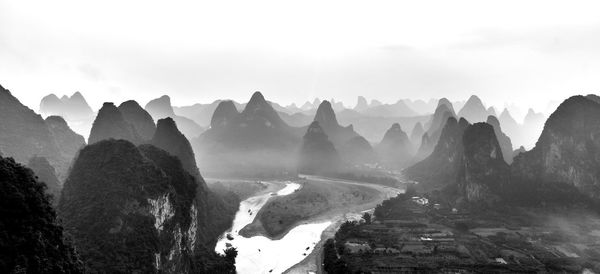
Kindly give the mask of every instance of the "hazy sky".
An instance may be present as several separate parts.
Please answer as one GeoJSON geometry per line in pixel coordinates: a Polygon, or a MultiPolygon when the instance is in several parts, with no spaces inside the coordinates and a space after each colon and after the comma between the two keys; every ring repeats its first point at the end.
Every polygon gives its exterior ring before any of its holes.
{"type": "Polygon", "coordinates": [[[502,106],[507,102],[533,106],[542,111],[549,99],[560,100],[577,93],[598,93],[600,86],[600,6],[597,1],[335,1],[72,1],[20,1],[0,0],[0,84],[9,89],[22,101],[37,110],[40,98],[51,92],[60,95],[81,91],[95,109],[104,101],[120,102],[132,98],[143,104],[161,94],[170,94],[175,105],[188,105],[223,98],[247,101],[253,91],[260,90],[268,99],[285,104],[293,102],[300,104],[317,96],[323,99],[335,98],[353,106],[358,94],[392,103],[402,98],[431,98],[448,97],[453,100],[464,100],[471,94],[476,93],[488,104],[502,106]]]}

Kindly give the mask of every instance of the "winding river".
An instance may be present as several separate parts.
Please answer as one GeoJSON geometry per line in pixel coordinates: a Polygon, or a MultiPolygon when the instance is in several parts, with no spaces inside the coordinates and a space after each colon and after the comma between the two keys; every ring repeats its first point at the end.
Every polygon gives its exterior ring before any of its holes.
{"type": "MultiPolygon", "coordinates": [[[[304,273],[318,271],[320,267],[318,257],[320,246],[317,246],[324,235],[332,237],[336,229],[344,220],[359,219],[364,211],[371,210],[379,203],[385,199],[392,197],[403,191],[399,189],[385,186],[346,181],[314,176],[305,176],[311,180],[333,182],[341,184],[351,184],[368,186],[379,191],[379,198],[368,203],[347,208],[337,212],[330,218],[304,223],[296,226],[280,239],[272,239],[262,236],[245,237],[238,234],[240,230],[253,222],[258,212],[267,202],[272,197],[289,195],[300,189],[303,185],[288,181],[281,190],[251,197],[241,202],[240,207],[235,216],[231,229],[221,235],[215,248],[216,252],[223,254],[224,250],[229,246],[237,248],[236,267],[238,273],[242,274],[249,273],[283,273],[293,267],[293,273],[304,273]]],[[[264,182],[274,184],[274,182],[264,182]]]]}
{"type": "Polygon", "coordinates": [[[319,241],[322,233],[332,222],[328,222],[309,224],[304,224],[297,226],[288,232],[283,238],[276,240],[272,240],[263,236],[257,236],[246,238],[238,234],[241,229],[252,222],[256,216],[256,214],[266,203],[271,197],[288,195],[299,189],[302,185],[295,183],[287,183],[284,188],[275,193],[269,193],[249,198],[241,202],[240,207],[233,222],[232,228],[221,236],[216,246],[215,250],[220,253],[227,248],[227,244],[229,244],[237,249],[236,266],[237,272],[241,274],[248,273],[281,273],[288,269],[305,258],[312,250],[319,241]],[[228,234],[232,236],[232,241],[227,238],[228,234]]]}

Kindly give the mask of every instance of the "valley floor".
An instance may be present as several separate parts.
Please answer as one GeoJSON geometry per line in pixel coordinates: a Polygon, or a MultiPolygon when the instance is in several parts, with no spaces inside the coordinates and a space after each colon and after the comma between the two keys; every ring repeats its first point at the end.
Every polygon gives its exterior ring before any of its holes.
{"type": "Polygon", "coordinates": [[[484,211],[468,211],[446,208],[424,198],[404,196],[394,199],[375,213],[377,220],[372,223],[357,223],[344,225],[335,236],[335,249],[328,248],[329,258],[341,257],[335,262],[329,262],[329,266],[334,268],[345,265],[344,271],[385,272],[393,273],[442,271],[468,273],[582,273],[600,271],[600,222],[597,215],[579,211],[557,212],[510,207],[489,209],[484,211]]]}

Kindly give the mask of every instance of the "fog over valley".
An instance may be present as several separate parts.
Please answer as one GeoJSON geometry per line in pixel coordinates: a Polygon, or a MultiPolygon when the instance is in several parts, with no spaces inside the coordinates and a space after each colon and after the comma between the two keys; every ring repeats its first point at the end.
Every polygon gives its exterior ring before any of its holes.
{"type": "Polygon", "coordinates": [[[302,273],[600,273],[600,65],[600,20],[597,2],[509,1],[494,3],[475,1],[318,1],[289,2],[273,1],[175,2],[136,1],[95,3],[69,0],[12,2],[0,0],[0,261],[0,273],[302,273]]]}

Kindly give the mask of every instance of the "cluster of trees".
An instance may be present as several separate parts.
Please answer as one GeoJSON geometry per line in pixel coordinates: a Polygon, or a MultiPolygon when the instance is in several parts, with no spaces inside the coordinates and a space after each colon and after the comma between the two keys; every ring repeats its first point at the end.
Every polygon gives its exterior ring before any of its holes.
{"type": "Polygon", "coordinates": [[[83,273],[83,265],[77,255],[73,246],[68,242],[63,234],[63,228],[58,224],[55,212],[51,204],[49,195],[45,193],[47,185],[38,181],[31,170],[17,163],[11,158],[4,158],[0,157],[0,269],[0,273],[83,273]]]}

